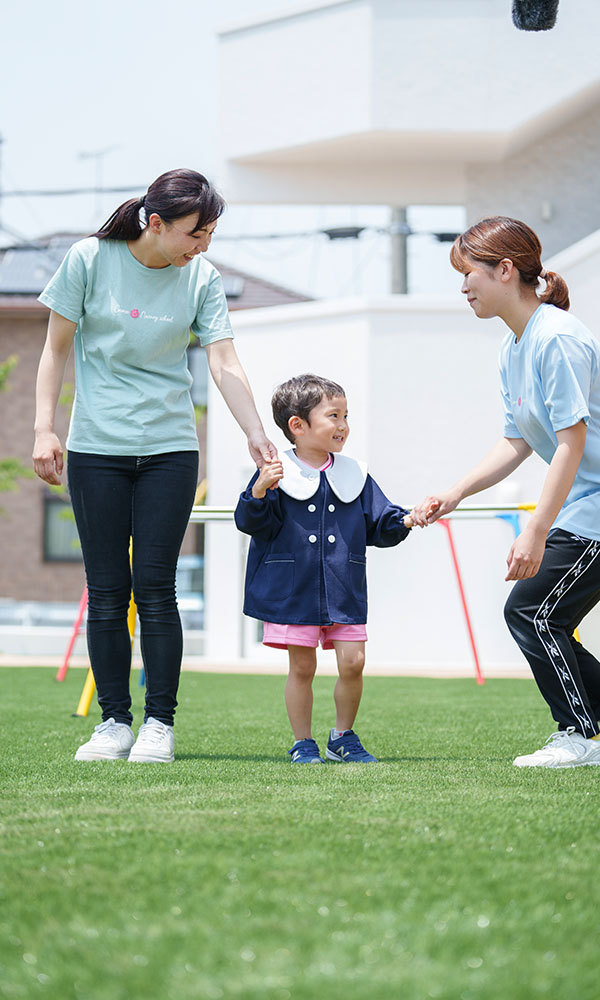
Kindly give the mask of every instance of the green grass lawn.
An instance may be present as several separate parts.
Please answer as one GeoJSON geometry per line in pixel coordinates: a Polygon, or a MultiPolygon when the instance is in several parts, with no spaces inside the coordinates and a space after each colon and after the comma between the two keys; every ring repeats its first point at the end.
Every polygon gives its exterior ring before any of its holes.
{"type": "MultiPolygon", "coordinates": [[[[598,877],[600,850],[598,811],[600,768],[519,770],[511,765],[516,753],[534,750],[553,729],[547,710],[531,681],[491,680],[480,689],[470,680],[368,678],[357,729],[367,747],[382,759],[378,765],[290,765],[286,752],[291,743],[283,701],[284,677],[184,674],[181,684],[174,765],[73,762],[74,751],[99,720],[96,704],[89,720],[73,718],[85,674],[73,670],[61,685],[47,669],[1,669],[0,998],[72,1000],[343,1000],[531,1000],[538,997],[595,1000],[600,996],[598,877]]],[[[332,723],[332,678],[316,679],[314,734],[322,746],[332,723]]],[[[136,723],[140,721],[142,693],[135,680],[136,723]]]]}

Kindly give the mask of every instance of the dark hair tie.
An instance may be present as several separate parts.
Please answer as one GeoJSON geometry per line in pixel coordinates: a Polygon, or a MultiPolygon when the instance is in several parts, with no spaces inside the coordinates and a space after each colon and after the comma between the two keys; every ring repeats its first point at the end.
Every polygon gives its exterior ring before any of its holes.
{"type": "Polygon", "coordinates": [[[145,195],[144,195],[139,199],[140,201],[140,207],[144,207],[145,203],[145,195]]]}

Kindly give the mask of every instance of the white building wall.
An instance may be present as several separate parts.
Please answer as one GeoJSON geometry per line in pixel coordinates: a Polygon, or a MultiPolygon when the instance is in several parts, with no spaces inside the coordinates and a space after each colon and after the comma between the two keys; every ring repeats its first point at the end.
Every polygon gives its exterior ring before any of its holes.
{"type": "Polygon", "coordinates": [[[600,107],[596,106],[566,122],[560,122],[558,127],[509,156],[501,163],[472,164],[467,167],[465,182],[465,206],[469,224],[489,215],[503,214],[526,220],[535,230],[541,239],[545,254],[549,256],[580,240],[600,227],[600,107]]]}
{"type": "Polygon", "coordinates": [[[600,272],[600,229],[546,261],[546,266],[562,275],[568,284],[571,302],[571,309],[589,328],[595,335],[600,337],[600,314],[598,308],[598,276],[600,272]]]}
{"type": "Polygon", "coordinates": [[[233,155],[251,156],[255,153],[320,140],[366,128],[369,122],[370,68],[368,57],[371,22],[369,4],[352,2],[340,4],[322,4],[318,9],[230,29],[222,34],[219,86],[220,119],[220,139],[224,155],[228,158],[233,155]]]}

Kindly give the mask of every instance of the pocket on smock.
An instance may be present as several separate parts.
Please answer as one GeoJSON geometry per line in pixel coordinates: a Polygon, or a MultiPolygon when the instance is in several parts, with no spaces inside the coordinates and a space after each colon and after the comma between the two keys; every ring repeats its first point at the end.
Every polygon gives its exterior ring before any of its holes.
{"type": "Polygon", "coordinates": [[[366,556],[349,552],[349,563],[350,577],[354,591],[361,591],[366,585],[366,556]]]}
{"type": "Polygon", "coordinates": [[[293,553],[272,553],[265,557],[264,564],[263,578],[267,584],[269,596],[276,601],[289,597],[293,589],[295,573],[295,557],[293,553]]]}

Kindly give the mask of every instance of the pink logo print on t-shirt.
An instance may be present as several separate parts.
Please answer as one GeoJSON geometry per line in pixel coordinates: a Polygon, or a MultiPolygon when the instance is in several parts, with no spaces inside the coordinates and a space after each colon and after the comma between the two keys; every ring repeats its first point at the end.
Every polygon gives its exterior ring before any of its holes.
{"type": "MultiPolygon", "coordinates": [[[[522,400],[520,396],[518,399],[518,406],[522,406],[521,405],[522,400]]],[[[133,313],[132,314],[133,316],[133,313]]]]}
{"type": "Polygon", "coordinates": [[[139,318],[139,310],[136,308],[131,310],[130,314],[132,318],[139,318]]]}

